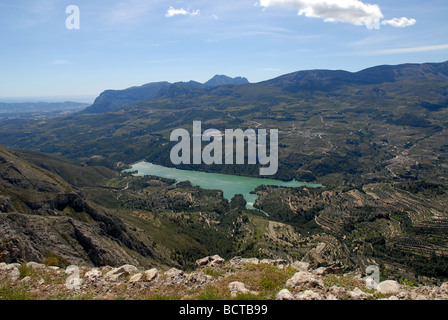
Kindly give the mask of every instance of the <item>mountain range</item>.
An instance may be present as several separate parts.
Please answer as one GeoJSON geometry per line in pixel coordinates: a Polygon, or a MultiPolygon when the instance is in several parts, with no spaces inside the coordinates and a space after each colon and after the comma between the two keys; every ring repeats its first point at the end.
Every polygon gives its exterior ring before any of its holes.
{"type": "Polygon", "coordinates": [[[165,97],[172,97],[179,96],[190,93],[196,90],[203,90],[220,86],[248,84],[248,79],[241,77],[232,78],[224,75],[216,75],[212,78],[203,84],[195,81],[183,82],[177,82],[173,84],[168,82],[161,82],[149,83],[138,87],[134,87],[122,90],[108,90],[103,92],[95,101],[93,105],[85,109],[82,113],[100,113],[114,111],[118,110],[130,105],[140,102],[154,100],[165,97]]]}
{"type": "Polygon", "coordinates": [[[378,84],[412,80],[422,80],[431,79],[444,81],[448,80],[448,62],[442,63],[413,64],[391,65],[386,65],[373,67],[357,72],[351,72],[340,70],[313,70],[296,72],[281,76],[277,78],[263,82],[265,84],[289,88],[293,86],[308,88],[327,89],[345,85],[361,85],[378,84]]]}
{"type": "MultiPolygon", "coordinates": [[[[401,279],[426,281],[448,279],[448,211],[448,142],[448,62],[375,67],[357,72],[330,70],[313,70],[296,72],[258,83],[248,83],[247,79],[218,76],[203,84],[196,82],[158,82],[121,90],[103,92],[92,105],[75,115],[42,121],[3,121],[0,130],[0,143],[9,147],[0,149],[1,251],[9,262],[30,257],[39,262],[51,253],[63,261],[83,261],[90,265],[118,264],[131,258],[134,265],[191,266],[196,259],[216,253],[227,259],[236,256],[306,261],[315,267],[329,266],[342,271],[362,269],[371,264],[379,265],[384,275],[401,279]],[[171,148],[170,133],[177,128],[190,128],[195,120],[222,131],[227,128],[279,128],[279,171],[273,178],[314,182],[324,185],[322,189],[260,187],[255,191],[259,196],[255,207],[269,213],[269,217],[244,207],[237,198],[227,201],[218,190],[204,190],[188,183],[174,184],[172,180],[155,177],[136,177],[122,172],[129,164],[142,159],[161,165],[174,167],[169,158],[171,148]]],[[[178,168],[257,177],[258,166],[183,165],[178,168]]]]}
{"type": "MultiPolygon", "coordinates": [[[[355,73],[339,70],[312,70],[295,72],[255,84],[257,86],[272,86],[281,88],[286,91],[313,90],[331,90],[350,85],[368,85],[413,80],[424,80],[428,79],[444,81],[448,80],[448,62],[443,63],[413,64],[406,64],[395,66],[379,66],[366,69],[355,73]]],[[[193,81],[172,83],[166,82],[149,83],[138,87],[134,87],[122,90],[108,90],[103,92],[95,101],[93,105],[83,111],[85,113],[100,113],[118,110],[139,102],[154,100],[165,97],[172,98],[189,94],[204,94],[212,88],[223,86],[229,86],[249,84],[248,79],[241,77],[231,78],[224,75],[217,75],[203,84],[193,81]]]]}

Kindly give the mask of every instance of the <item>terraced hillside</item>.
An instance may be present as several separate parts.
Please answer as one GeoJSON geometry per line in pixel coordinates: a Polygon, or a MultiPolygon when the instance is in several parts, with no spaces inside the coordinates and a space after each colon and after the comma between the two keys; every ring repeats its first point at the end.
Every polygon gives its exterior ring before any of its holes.
{"type": "Polygon", "coordinates": [[[400,264],[408,269],[412,269],[418,274],[437,274],[441,277],[446,271],[448,252],[448,231],[447,190],[446,186],[417,182],[406,182],[404,183],[378,183],[364,185],[362,189],[340,188],[331,191],[306,189],[298,190],[271,188],[261,188],[257,191],[260,196],[256,206],[270,213],[273,219],[295,226],[297,230],[319,234],[323,233],[334,236],[339,242],[335,247],[347,247],[351,256],[371,258],[378,263],[390,264],[392,269],[398,269],[400,264]]]}

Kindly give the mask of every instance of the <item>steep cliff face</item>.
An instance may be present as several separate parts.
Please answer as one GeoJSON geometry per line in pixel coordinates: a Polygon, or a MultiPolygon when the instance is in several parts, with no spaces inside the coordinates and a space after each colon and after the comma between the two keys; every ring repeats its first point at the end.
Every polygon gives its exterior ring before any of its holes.
{"type": "Polygon", "coordinates": [[[96,266],[109,265],[120,265],[132,261],[136,264],[150,264],[154,257],[150,241],[145,242],[140,239],[118,218],[95,206],[85,199],[81,193],[57,175],[35,166],[25,161],[3,147],[0,147],[0,260],[8,263],[20,261],[44,261],[48,256],[57,257],[61,262],[96,266]]]}

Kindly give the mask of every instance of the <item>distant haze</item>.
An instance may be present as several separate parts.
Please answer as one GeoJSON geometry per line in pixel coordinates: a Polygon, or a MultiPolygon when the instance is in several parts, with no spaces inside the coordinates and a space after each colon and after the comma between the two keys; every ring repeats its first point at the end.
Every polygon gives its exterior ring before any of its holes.
{"type": "Polygon", "coordinates": [[[70,101],[75,102],[92,104],[97,96],[91,95],[87,96],[83,95],[81,96],[49,96],[27,97],[0,97],[0,102],[9,103],[15,103],[36,102],[61,102],[70,101]]]}

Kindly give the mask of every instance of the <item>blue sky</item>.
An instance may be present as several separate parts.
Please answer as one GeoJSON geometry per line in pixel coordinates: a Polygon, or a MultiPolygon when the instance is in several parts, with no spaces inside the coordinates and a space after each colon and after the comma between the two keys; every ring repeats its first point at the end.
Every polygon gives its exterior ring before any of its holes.
{"type": "Polygon", "coordinates": [[[72,98],[76,96],[93,98],[106,89],[120,89],[157,81],[206,81],[216,74],[247,77],[251,82],[257,82],[295,71],[313,69],[339,69],[354,71],[381,64],[440,62],[448,60],[448,0],[368,0],[245,0],[207,1],[203,0],[183,1],[159,0],[0,0],[0,101],[13,97],[56,97],[72,98]],[[74,4],[80,9],[80,29],[66,29],[66,8],[74,4]]]}

